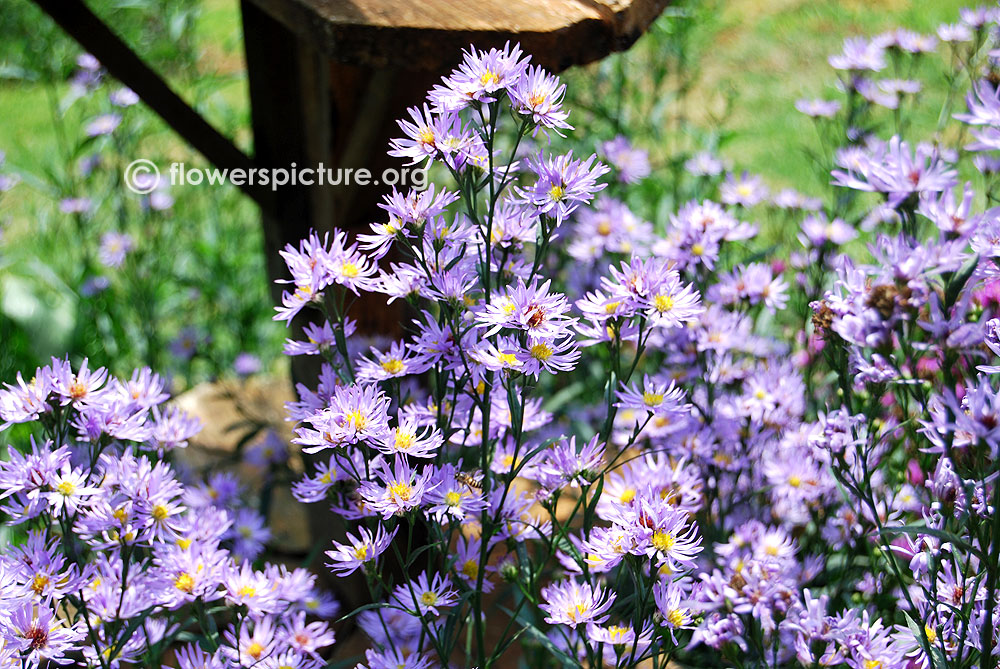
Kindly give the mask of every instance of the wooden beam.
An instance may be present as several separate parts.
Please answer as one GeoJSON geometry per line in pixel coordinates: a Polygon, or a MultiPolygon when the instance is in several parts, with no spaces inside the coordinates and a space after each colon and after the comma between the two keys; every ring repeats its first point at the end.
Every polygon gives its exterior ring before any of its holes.
{"type": "MultiPolygon", "coordinates": [[[[110,74],[130,88],[177,133],[212,164],[221,169],[253,169],[255,162],[218,131],[171,89],[169,85],[96,15],[80,0],[34,0],[36,4],[85,49],[97,58],[110,74]]],[[[267,204],[267,191],[258,186],[244,185],[239,188],[263,207],[267,204]]]]}

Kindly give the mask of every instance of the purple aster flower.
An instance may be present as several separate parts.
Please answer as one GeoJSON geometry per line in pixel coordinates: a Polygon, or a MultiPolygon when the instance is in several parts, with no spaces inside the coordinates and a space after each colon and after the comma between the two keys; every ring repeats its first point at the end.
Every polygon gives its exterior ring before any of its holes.
{"type": "Polygon", "coordinates": [[[547,281],[539,285],[535,282],[527,286],[523,279],[519,278],[517,285],[508,287],[506,295],[497,297],[476,312],[477,326],[490,328],[484,336],[489,337],[505,328],[523,331],[534,337],[541,338],[554,338],[564,335],[574,320],[568,316],[569,304],[564,294],[548,292],[552,281],[547,281]]]}
{"type": "Polygon", "coordinates": [[[175,658],[178,663],[178,669],[224,669],[228,665],[224,661],[219,650],[214,653],[209,653],[203,650],[196,644],[187,644],[175,650],[175,658]]]}
{"type": "Polygon", "coordinates": [[[232,554],[238,561],[253,561],[262,553],[267,544],[272,539],[272,534],[264,517],[254,509],[245,508],[237,510],[234,515],[232,525],[225,537],[233,542],[232,554]]]}
{"type": "Polygon", "coordinates": [[[79,643],[86,634],[76,627],[66,627],[49,606],[29,602],[22,605],[12,611],[2,631],[2,639],[20,654],[21,660],[36,668],[46,662],[50,662],[60,665],[68,665],[75,661],[69,654],[80,649],[79,643]]]}
{"type": "Polygon", "coordinates": [[[972,41],[973,37],[972,31],[967,25],[960,23],[942,24],[937,28],[937,36],[942,42],[950,44],[957,44],[972,41]]]}
{"type": "Polygon", "coordinates": [[[528,168],[537,176],[535,183],[526,190],[516,189],[519,201],[531,205],[540,213],[554,219],[558,225],[581,205],[589,203],[597,192],[605,188],[607,184],[597,183],[598,179],[609,171],[608,167],[597,161],[593,154],[584,161],[574,159],[571,152],[560,156],[547,158],[540,153],[527,159],[528,168]]]}
{"type": "Polygon", "coordinates": [[[464,53],[464,60],[451,75],[443,79],[442,84],[434,87],[428,95],[436,111],[447,112],[455,112],[473,104],[494,102],[501,93],[512,91],[526,71],[531,57],[522,58],[522,52],[519,45],[511,46],[508,41],[502,50],[478,51],[473,45],[464,53]]]}
{"type": "MultiPolygon", "coordinates": [[[[479,477],[474,474],[461,475],[460,467],[446,462],[434,475],[434,487],[427,494],[425,513],[439,522],[462,521],[477,517],[486,506],[486,501],[480,491],[466,482],[475,480],[479,477]]],[[[505,471],[510,471],[513,466],[513,462],[505,471]]]]}
{"type": "Polygon", "coordinates": [[[396,534],[398,527],[388,534],[380,523],[374,535],[365,528],[358,528],[358,537],[348,534],[346,538],[349,543],[343,544],[333,541],[334,550],[325,553],[333,562],[326,565],[338,576],[346,576],[360,568],[368,566],[374,561],[388,548],[396,534]]]}
{"type": "Polygon", "coordinates": [[[636,183],[650,174],[650,168],[647,151],[634,148],[625,136],[619,135],[615,139],[601,144],[599,148],[600,153],[613,165],[618,174],[618,180],[623,183],[636,183]]]}
{"type": "Polygon", "coordinates": [[[437,485],[432,480],[432,467],[426,467],[420,471],[410,467],[405,458],[397,456],[394,465],[390,465],[387,461],[383,461],[375,473],[380,483],[369,481],[363,482],[358,489],[358,493],[368,506],[375,512],[381,514],[386,520],[394,515],[402,515],[409,511],[420,507],[425,495],[437,485]]]}
{"type": "Polygon", "coordinates": [[[403,418],[395,428],[380,442],[375,445],[380,452],[390,455],[399,454],[417,458],[433,458],[444,441],[440,431],[430,426],[422,426],[412,419],[403,418]]]}
{"type": "Polygon", "coordinates": [[[918,147],[915,153],[911,153],[909,145],[895,135],[887,145],[875,146],[869,153],[859,156],[859,161],[848,167],[847,171],[833,170],[834,184],[859,190],[886,194],[889,207],[895,207],[912,195],[928,192],[941,192],[957,184],[956,171],[941,159],[936,150],[918,147]]]}
{"type": "Polygon", "coordinates": [[[407,346],[401,340],[393,343],[388,351],[383,353],[374,347],[370,348],[374,359],[362,357],[356,361],[356,372],[358,381],[364,383],[374,383],[394,378],[399,378],[411,375],[421,374],[431,367],[431,362],[426,358],[407,346]]]}
{"type": "Polygon", "coordinates": [[[800,99],[795,104],[795,108],[800,112],[808,116],[815,118],[833,118],[840,110],[842,105],[839,101],[833,100],[811,99],[800,99]]]}
{"type": "Polygon", "coordinates": [[[799,240],[805,247],[820,248],[828,243],[835,246],[843,245],[857,237],[857,233],[854,228],[839,218],[835,218],[831,221],[827,219],[826,215],[821,212],[805,218],[802,223],[802,232],[799,236],[799,240]]]}
{"type": "Polygon", "coordinates": [[[717,176],[721,174],[725,169],[724,163],[710,152],[704,151],[694,155],[694,156],[686,161],[684,166],[688,173],[694,176],[704,177],[717,176]]]}
{"type": "MultiPolygon", "coordinates": [[[[301,611],[294,614],[290,620],[285,620],[283,628],[279,633],[279,638],[284,640],[296,652],[320,660],[319,651],[335,643],[335,635],[326,622],[322,621],[306,622],[306,613],[301,611]]],[[[278,667],[286,666],[279,662],[278,667]]]]}
{"type": "Polygon", "coordinates": [[[723,203],[733,205],[738,205],[748,208],[752,207],[766,199],[768,195],[768,190],[759,176],[750,174],[744,171],[739,178],[735,178],[733,174],[729,174],[724,182],[720,186],[720,197],[723,203]]]}
{"type": "Polygon", "coordinates": [[[91,137],[110,135],[118,127],[121,122],[121,116],[117,114],[105,114],[97,117],[88,124],[85,129],[86,134],[91,137]]]}
{"type": "Polygon", "coordinates": [[[436,617],[441,615],[441,610],[449,608],[458,602],[458,592],[452,588],[450,577],[441,573],[434,574],[433,578],[429,578],[427,573],[422,573],[414,580],[397,586],[392,596],[392,602],[408,611],[412,611],[419,616],[432,615],[436,617]]]}
{"type": "Polygon", "coordinates": [[[869,71],[881,71],[886,65],[884,48],[875,41],[870,41],[860,37],[853,37],[845,40],[842,53],[829,57],[829,63],[834,69],[854,72],[869,71]]]}
{"type": "Polygon", "coordinates": [[[233,361],[233,369],[239,376],[249,376],[258,373],[261,369],[261,361],[257,356],[248,352],[240,352],[233,361]]]}
{"type": "Polygon", "coordinates": [[[90,212],[94,203],[88,198],[83,197],[79,198],[66,198],[60,201],[59,206],[60,212],[68,214],[82,214],[90,212]]]}
{"type": "Polygon", "coordinates": [[[304,446],[303,450],[309,454],[323,449],[344,447],[364,441],[373,443],[383,440],[389,433],[388,411],[390,399],[375,385],[352,385],[336,388],[328,406],[305,419],[313,428],[301,427],[296,430],[297,437],[291,442],[304,446]]]}
{"type": "Polygon", "coordinates": [[[277,584],[272,576],[263,571],[255,571],[249,562],[244,562],[241,567],[233,567],[222,579],[226,603],[232,606],[246,606],[252,616],[275,612],[282,608],[279,597],[280,591],[275,588],[277,584]]]}
{"type": "Polygon", "coordinates": [[[608,612],[617,597],[614,592],[607,592],[586,582],[580,583],[573,579],[547,585],[541,592],[543,603],[539,606],[547,615],[545,622],[557,625],[567,625],[572,628],[590,623],[600,624],[608,619],[608,612]]]}
{"type": "Polygon", "coordinates": [[[119,107],[129,107],[139,102],[139,97],[134,91],[127,87],[122,87],[110,93],[109,98],[112,104],[119,107]]]}
{"type": "Polygon", "coordinates": [[[599,474],[604,463],[605,444],[599,442],[596,434],[590,441],[578,449],[575,436],[560,440],[544,453],[544,460],[536,469],[536,479],[550,492],[567,486],[578,487],[589,485],[599,474]]]}
{"type": "Polygon", "coordinates": [[[134,243],[130,235],[126,233],[108,232],[102,236],[98,253],[98,258],[102,264],[112,268],[118,268],[122,266],[128,254],[134,247],[134,243]]]}
{"type": "Polygon", "coordinates": [[[513,87],[508,87],[512,107],[517,113],[529,117],[536,129],[540,127],[554,130],[561,135],[560,130],[573,128],[567,122],[569,112],[562,109],[562,103],[566,87],[560,81],[558,77],[549,73],[541,67],[531,66],[526,69],[513,87]]]}

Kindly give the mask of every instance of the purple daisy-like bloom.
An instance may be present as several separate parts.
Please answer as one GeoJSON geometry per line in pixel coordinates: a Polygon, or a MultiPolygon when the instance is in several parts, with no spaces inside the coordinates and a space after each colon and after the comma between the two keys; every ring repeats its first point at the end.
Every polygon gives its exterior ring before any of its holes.
{"type": "Polygon", "coordinates": [[[686,171],[693,176],[706,177],[717,176],[723,172],[726,168],[723,162],[711,153],[706,151],[703,151],[696,154],[685,162],[684,166],[686,171]]]}
{"type": "Polygon", "coordinates": [[[560,81],[558,77],[537,66],[530,66],[519,78],[514,86],[508,89],[514,111],[529,118],[534,126],[551,129],[560,134],[559,130],[573,128],[567,122],[569,112],[562,109],[562,103],[566,88],[560,81]]]}
{"type": "Polygon", "coordinates": [[[36,667],[45,662],[50,662],[60,665],[69,665],[75,660],[67,655],[81,648],[79,643],[86,635],[76,627],[65,627],[49,605],[38,605],[30,602],[22,605],[13,610],[4,626],[1,638],[21,655],[22,661],[36,667]]]}
{"type": "Polygon", "coordinates": [[[60,201],[59,208],[62,213],[71,214],[79,214],[88,213],[93,207],[93,203],[89,198],[81,197],[79,198],[66,198],[60,201]]]}
{"type": "Polygon", "coordinates": [[[616,598],[615,592],[608,592],[587,582],[579,583],[575,579],[551,584],[542,589],[541,594],[544,601],[539,607],[547,614],[545,621],[551,624],[566,625],[572,628],[590,623],[604,623],[608,618],[608,612],[616,598]]]}
{"type": "Polygon", "coordinates": [[[428,615],[439,616],[442,609],[451,608],[458,600],[458,592],[452,588],[450,576],[438,573],[429,578],[427,573],[422,573],[414,580],[397,586],[391,599],[394,603],[408,611],[414,611],[420,616],[428,615]]]}
{"type": "Polygon", "coordinates": [[[109,98],[112,104],[119,107],[129,107],[139,102],[139,96],[131,89],[127,87],[123,87],[109,93],[109,98]]]}
{"type": "Polygon", "coordinates": [[[366,481],[358,488],[358,494],[372,510],[387,519],[395,515],[401,515],[421,506],[424,496],[437,485],[432,479],[432,467],[426,467],[419,472],[408,464],[405,458],[397,455],[394,465],[390,466],[388,462],[383,461],[376,474],[380,482],[366,481]]]}
{"type": "Polygon", "coordinates": [[[610,170],[607,166],[597,161],[593,154],[584,161],[574,159],[571,152],[555,157],[546,157],[540,153],[527,159],[528,167],[537,178],[534,184],[525,190],[516,189],[518,201],[531,205],[540,213],[554,219],[558,225],[577,209],[580,205],[589,203],[595,194],[607,186],[603,183],[598,183],[598,179],[610,170]]]}
{"type": "Polygon", "coordinates": [[[895,207],[911,195],[929,192],[939,192],[953,187],[957,182],[957,172],[941,158],[934,148],[918,147],[915,153],[911,153],[910,146],[895,135],[887,145],[874,147],[870,152],[860,155],[858,160],[849,164],[846,170],[833,170],[834,185],[865,191],[885,193],[890,207],[895,207]]]}
{"type": "Polygon", "coordinates": [[[535,338],[554,338],[565,334],[567,328],[573,324],[574,320],[568,316],[569,304],[564,294],[548,292],[552,281],[546,281],[539,285],[535,282],[528,286],[520,277],[516,286],[508,287],[506,295],[496,298],[476,312],[477,326],[490,328],[484,336],[490,337],[505,328],[524,331],[535,338]]]}
{"type": "Polygon", "coordinates": [[[388,548],[396,534],[398,528],[387,533],[383,525],[379,524],[374,534],[365,528],[358,528],[357,538],[349,533],[346,538],[348,543],[344,544],[333,542],[334,550],[324,553],[333,561],[327,565],[336,575],[347,576],[360,568],[365,567],[372,563],[388,548]]]}
{"type": "Polygon", "coordinates": [[[513,90],[527,69],[530,57],[523,57],[520,45],[511,46],[508,41],[502,49],[492,49],[488,51],[479,51],[473,46],[463,53],[464,57],[463,62],[449,76],[442,79],[442,84],[434,87],[427,96],[436,111],[443,112],[456,112],[470,105],[493,102],[501,93],[513,90]]]}
{"type": "Polygon", "coordinates": [[[257,356],[248,352],[240,352],[233,361],[233,371],[240,376],[249,376],[258,373],[261,369],[261,361],[257,356]]]}
{"type": "Polygon", "coordinates": [[[860,37],[853,37],[845,40],[842,52],[829,57],[829,64],[835,69],[855,72],[870,71],[879,71],[885,68],[886,64],[884,48],[875,41],[870,41],[860,37]]]}
{"type": "Polygon", "coordinates": [[[821,212],[804,218],[802,225],[802,233],[799,237],[799,241],[806,247],[819,248],[829,243],[838,247],[856,238],[858,234],[854,228],[839,218],[835,218],[831,221],[827,219],[826,215],[821,212]]]}
{"type": "Polygon", "coordinates": [[[411,348],[407,347],[403,341],[393,342],[388,352],[382,352],[375,348],[370,348],[374,358],[360,357],[356,363],[356,373],[358,381],[364,383],[371,383],[423,373],[431,367],[431,361],[411,348]]]}
{"type": "Polygon", "coordinates": [[[605,444],[599,442],[596,434],[590,441],[578,449],[575,436],[561,440],[545,453],[545,460],[537,467],[536,477],[546,490],[556,490],[565,486],[576,487],[588,485],[599,473],[604,462],[605,444]]]}
{"type": "Polygon", "coordinates": [[[752,207],[764,201],[768,195],[768,190],[760,176],[750,174],[744,171],[737,179],[731,173],[719,187],[720,197],[723,203],[733,205],[738,205],[748,208],[752,207]]]}
{"type": "Polygon", "coordinates": [[[625,136],[619,135],[615,139],[601,144],[599,148],[600,153],[613,165],[617,172],[619,181],[628,184],[636,183],[650,174],[650,168],[647,151],[633,147],[625,136]]]}
{"type": "Polygon", "coordinates": [[[297,437],[291,442],[304,446],[303,451],[310,453],[329,448],[340,448],[364,441],[379,442],[389,434],[389,397],[374,385],[352,385],[347,387],[337,387],[330,401],[329,406],[306,418],[305,422],[310,424],[313,428],[301,427],[296,430],[297,437]]]}
{"type": "Polygon", "coordinates": [[[98,252],[98,258],[102,264],[112,268],[119,268],[123,265],[128,253],[134,248],[134,242],[131,236],[126,233],[108,232],[102,236],[98,252]]]}
{"type": "Polygon", "coordinates": [[[91,137],[109,135],[115,131],[121,122],[121,116],[117,114],[105,114],[97,117],[88,124],[85,129],[86,134],[91,137]]]}
{"type": "Polygon", "coordinates": [[[800,99],[795,104],[795,108],[800,112],[808,116],[815,118],[832,118],[842,109],[842,104],[836,100],[808,99],[800,99]]]}
{"type": "Polygon", "coordinates": [[[683,390],[676,387],[673,381],[659,381],[645,374],[641,385],[636,382],[630,386],[623,383],[620,390],[616,392],[617,401],[615,406],[619,408],[637,411],[667,417],[685,414],[690,411],[691,406],[685,403],[685,394],[683,390]]]}

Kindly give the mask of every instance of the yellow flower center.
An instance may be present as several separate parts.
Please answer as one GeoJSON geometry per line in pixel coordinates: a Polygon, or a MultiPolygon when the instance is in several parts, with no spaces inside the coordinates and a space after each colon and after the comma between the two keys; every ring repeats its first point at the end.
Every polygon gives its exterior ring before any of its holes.
{"type": "Polygon", "coordinates": [[[348,262],[344,262],[341,268],[341,272],[342,276],[349,278],[356,278],[359,274],[359,268],[354,263],[348,262]]]}
{"type": "Polygon", "coordinates": [[[658,406],[663,402],[664,396],[663,394],[655,393],[647,391],[643,393],[643,400],[646,405],[650,407],[654,407],[658,406]]]}
{"type": "Polygon", "coordinates": [[[666,618],[670,625],[674,627],[678,627],[684,623],[684,613],[679,609],[671,609],[667,614],[666,618]]]}
{"type": "Polygon", "coordinates": [[[363,544],[356,547],[355,548],[353,553],[355,558],[361,561],[368,561],[368,544],[363,544]]]}
{"type": "Polygon", "coordinates": [[[48,576],[44,574],[38,574],[33,578],[30,588],[37,595],[41,595],[50,582],[50,580],[48,576]]]}
{"type": "Polygon", "coordinates": [[[60,483],[57,487],[57,491],[64,496],[67,497],[71,496],[75,493],[76,487],[73,482],[67,480],[60,483]]]}
{"type": "Polygon", "coordinates": [[[385,372],[391,375],[398,375],[403,371],[404,367],[402,360],[396,358],[384,361],[380,364],[385,372]]]}
{"type": "Polygon", "coordinates": [[[552,348],[545,343],[540,343],[531,347],[530,352],[533,357],[541,361],[548,360],[554,353],[552,348]]]}
{"type": "Polygon", "coordinates": [[[938,636],[936,630],[928,625],[925,625],[924,631],[928,640],[931,645],[935,644],[938,636]]]}
{"type": "Polygon", "coordinates": [[[881,661],[875,660],[867,660],[863,662],[863,669],[881,669],[883,665],[881,661]]]}
{"type": "Polygon", "coordinates": [[[394,446],[396,450],[402,451],[406,451],[412,448],[414,441],[414,434],[400,430],[397,430],[394,441],[394,446]]]}
{"type": "Polygon", "coordinates": [[[425,591],[421,596],[421,603],[427,606],[432,606],[436,604],[438,600],[438,594],[432,591],[425,591]]]}
{"type": "Polygon", "coordinates": [[[788,478],[788,484],[794,488],[798,488],[801,486],[802,482],[801,478],[797,475],[793,475],[788,478]]]}
{"type": "Polygon", "coordinates": [[[666,532],[658,531],[654,533],[652,540],[652,545],[658,550],[665,553],[670,551],[674,546],[676,542],[676,538],[672,533],[666,532]]]}
{"type": "Polygon", "coordinates": [[[263,645],[258,642],[254,641],[250,645],[247,650],[247,654],[255,659],[259,659],[263,653],[265,649],[263,645]]]}
{"type": "Polygon", "coordinates": [[[619,498],[620,502],[624,504],[627,504],[631,502],[635,499],[637,493],[636,489],[630,487],[625,489],[621,494],[619,498]]]}
{"type": "Polygon", "coordinates": [[[545,94],[540,92],[533,92],[528,99],[529,105],[532,107],[538,107],[544,104],[547,98],[545,94]]]}
{"type": "Polygon", "coordinates": [[[695,256],[701,256],[704,254],[705,250],[704,246],[699,243],[695,243],[691,248],[691,253],[695,256]]]}
{"type": "Polygon", "coordinates": [[[419,130],[417,137],[419,143],[432,146],[435,144],[435,136],[433,130],[430,128],[425,126],[419,130]]]}
{"type": "Polygon", "coordinates": [[[87,394],[87,390],[86,386],[74,377],[74,381],[70,384],[69,391],[70,396],[74,399],[79,399],[83,397],[87,394]]]}
{"type": "Polygon", "coordinates": [[[580,603],[574,606],[567,609],[567,615],[571,620],[576,621],[587,613],[588,608],[586,604],[580,603]]]}
{"type": "Polygon", "coordinates": [[[353,426],[355,430],[361,430],[365,428],[367,424],[367,417],[362,413],[360,409],[355,409],[355,410],[347,412],[346,417],[347,422],[353,426]]]}
{"type": "Polygon", "coordinates": [[[463,575],[470,579],[476,579],[478,576],[478,562],[473,559],[468,559],[462,566],[461,571],[463,575]]]}
{"type": "Polygon", "coordinates": [[[401,500],[405,501],[409,500],[410,496],[412,493],[412,488],[408,483],[402,482],[394,482],[389,485],[389,493],[393,496],[401,500]]]}
{"type": "Polygon", "coordinates": [[[673,297],[666,295],[657,295],[654,299],[654,306],[660,314],[672,310],[675,304],[673,297]]]}
{"type": "Polygon", "coordinates": [[[500,79],[499,75],[488,69],[480,76],[481,84],[485,86],[499,83],[500,79]]]}
{"type": "Polygon", "coordinates": [[[604,236],[610,235],[612,228],[611,224],[606,220],[602,219],[599,223],[597,227],[597,231],[599,235],[604,236]]]}
{"type": "Polygon", "coordinates": [[[560,185],[553,185],[550,189],[549,194],[552,200],[559,201],[564,198],[565,192],[564,188],[560,185]]]}
{"type": "Polygon", "coordinates": [[[174,586],[179,590],[187,593],[191,593],[195,585],[194,579],[188,572],[182,572],[174,579],[174,586]]]}
{"type": "Polygon", "coordinates": [[[611,643],[615,645],[619,645],[624,642],[623,637],[629,630],[629,628],[614,625],[608,628],[608,632],[611,639],[611,643]]]}
{"type": "Polygon", "coordinates": [[[761,400],[765,399],[766,395],[766,391],[763,389],[759,389],[755,391],[754,395],[757,400],[761,400]]]}
{"type": "Polygon", "coordinates": [[[187,550],[192,544],[192,540],[188,538],[180,538],[176,541],[176,545],[183,550],[187,550]]]}
{"type": "Polygon", "coordinates": [[[517,366],[518,364],[515,354],[511,353],[499,353],[497,357],[504,364],[511,367],[517,366]]]}
{"type": "Polygon", "coordinates": [[[161,504],[158,504],[153,507],[151,514],[154,520],[158,521],[162,521],[167,518],[170,514],[169,509],[165,506],[161,504]]]}
{"type": "Polygon", "coordinates": [[[256,596],[256,590],[253,586],[249,585],[244,585],[239,589],[237,594],[242,597],[252,598],[256,596]]]}
{"type": "Polygon", "coordinates": [[[445,501],[448,506],[454,507],[459,505],[461,501],[461,494],[455,491],[451,491],[445,494],[445,501]]]}
{"type": "Polygon", "coordinates": [[[319,479],[320,482],[328,485],[332,483],[332,474],[328,471],[323,474],[319,479]]]}

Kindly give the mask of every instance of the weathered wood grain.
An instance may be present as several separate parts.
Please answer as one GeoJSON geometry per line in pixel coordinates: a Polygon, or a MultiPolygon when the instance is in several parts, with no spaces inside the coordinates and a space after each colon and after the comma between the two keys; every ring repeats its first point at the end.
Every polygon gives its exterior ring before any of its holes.
{"type": "Polygon", "coordinates": [[[480,48],[502,46],[507,40],[518,41],[535,62],[557,71],[573,65],[588,63],[630,46],[668,4],[668,0],[429,0],[410,2],[403,0],[250,0],[256,5],[337,62],[381,68],[439,71],[454,64],[462,49],[474,44],[480,48]]]}

